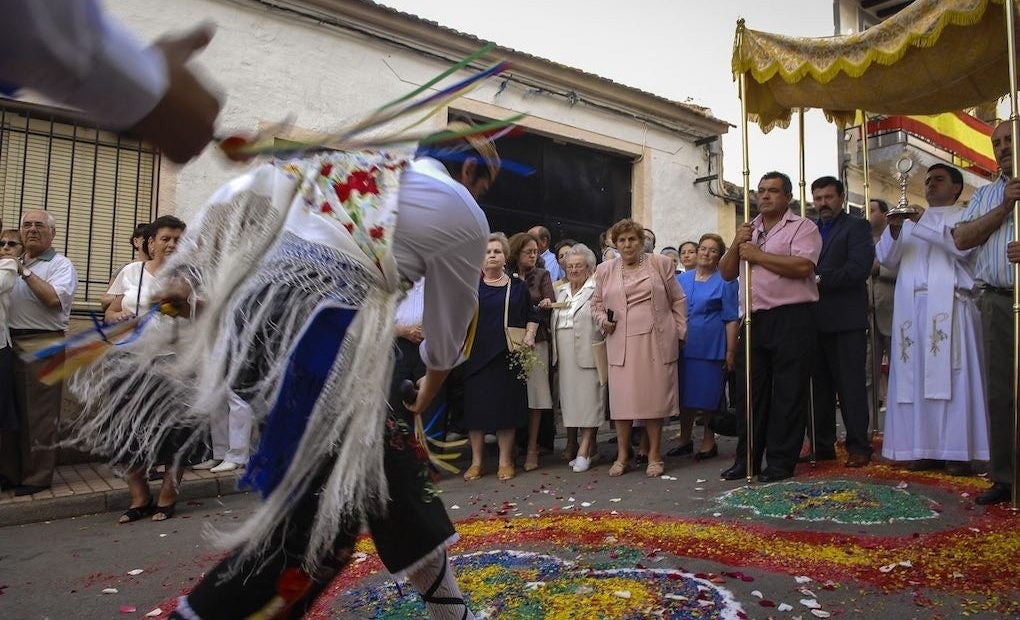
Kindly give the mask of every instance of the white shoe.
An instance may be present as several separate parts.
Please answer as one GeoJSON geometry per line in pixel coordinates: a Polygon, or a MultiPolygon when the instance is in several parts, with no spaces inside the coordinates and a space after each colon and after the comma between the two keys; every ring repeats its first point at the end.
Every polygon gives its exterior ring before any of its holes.
{"type": "Polygon", "coordinates": [[[198,464],[192,466],[191,469],[196,470],[210,470],[219,465],[221,461],[217,459],[210,459],[198,464]]]}
{"type": "Polygon", "coordinates": [[[484,444],[494,444],[497,442],[497,438],[495,434],[488,433],[484,435],[484,444]]]}
{"type": "Polygon", "coordinates": [[[464,435],[453,431],[446,433],[446,441],[456,441],[464,439],[464,435]]]}
{"type": "Polygon", "coordinates": [[[575,458],[569,461],[568,464],[569,467],[573,468],[577,462],[577,458],[575,456],[575,458]]]}
{"type": "Polygon", "coordinates": [[[210,469],[210,473],[223,473],[233,471],[241,467],[239,464],[229,461],[225,460],[218,465],[210,469]]]}
{"type": "Polygon", "coordinates": [[[586,457],[582,456],[578,456],[575,460],[572,467],[575,473],[579,473],[584,472],[588,470],[590,466],[590,459],[586,457]]]}

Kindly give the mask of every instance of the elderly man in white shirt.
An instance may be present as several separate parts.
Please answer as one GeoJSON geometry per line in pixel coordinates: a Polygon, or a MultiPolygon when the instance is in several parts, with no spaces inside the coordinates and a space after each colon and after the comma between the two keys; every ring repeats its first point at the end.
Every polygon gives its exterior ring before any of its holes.
{"type": "MultiPolygon", "coordinates": [[[[51,248],[57,229],[52,215],[42,210],[25,211],[21,221],[21,231],[25,252],[18,267],[20,277],[12,289],[9,313],[9,328],[17,351],[25,347],[33,340],[48,338],[62,338],[67,327],[72,303],[77,285],[77,275],[71,261],[51,248]]],[[[56,464],[55,446],[62,398],[62,385],[47,386],[37,381],[38,363],[28,364],[16,358],[14,382],[20,429],[15,433],[4,433],[0,442],[0,472],[6,485],[15,485],[15,496],[30,495],[50,488],[56,464]]]]}

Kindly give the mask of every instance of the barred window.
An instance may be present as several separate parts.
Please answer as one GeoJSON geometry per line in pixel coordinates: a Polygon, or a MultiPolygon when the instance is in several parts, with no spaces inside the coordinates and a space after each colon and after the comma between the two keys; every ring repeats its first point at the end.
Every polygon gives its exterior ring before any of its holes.
{"type": "Polygon", "coordinates": [[[0,99],[0,203],[4,228],[17,228],[22,214],[27,210],[43,208],[55,218],[57,229],[52,247],[73,261],[79,278],[75,301],[78,307],[93,307],[106,291],[113,274],[134,257],[130,241],[136,223],[153,221],[157,215],[159,153],[147,145],[61,117],[59,111],[0,99]]]}

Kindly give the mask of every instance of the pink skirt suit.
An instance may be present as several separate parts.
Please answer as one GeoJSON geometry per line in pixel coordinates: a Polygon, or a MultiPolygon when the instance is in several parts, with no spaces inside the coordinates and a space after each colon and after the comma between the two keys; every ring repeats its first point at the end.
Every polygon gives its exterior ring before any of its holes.
{"type": "Polygon", "coordinates": [[[596,270],[596,290],[592,298],[595,319],[602,326],[607,319],[607,310],[613,310],[616,329],[606,339],[609,368],[609,399],[612,419],[631,420],[666,418],[678,414],[678,362],[681,342],[686,338],[686,301],[683,291],[674,277],[672,263],[667,257],[655,254],[646,254],[642,266],[635,269],[624,269],[620,258],[600,264],[596,270]]]}

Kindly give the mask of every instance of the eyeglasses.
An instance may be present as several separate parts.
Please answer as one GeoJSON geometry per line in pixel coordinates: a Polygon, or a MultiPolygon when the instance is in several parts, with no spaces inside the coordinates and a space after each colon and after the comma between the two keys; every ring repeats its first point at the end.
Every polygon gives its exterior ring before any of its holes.
{"type": "Polygon", "coordinates": [[[35,222],[27,221],[22,223],[21,228],[27,230],[36,229],[40,229],[40,230],[49,228],[48,224],[44,222],[35,222]]]}
{"type": "Polygon", "coordinates": [[[539,254],[537,249],[533,249],[531,250],[525,250],[521,252],[522,254],[527,255],[535,255],[539,254]]]}
{"type": "Polygon", "coordinates": [[[21,241],[9,240],[0,240],[0,247],[9,247],[14,248],[22,245],[21,241]]]}
{"type": "Polygon", "coordinates": [[[721,250],[718,248],[704,246],[703,245],[698,247],[698,251],[704,251],[710,254],[720,254],[721,250]]]}

